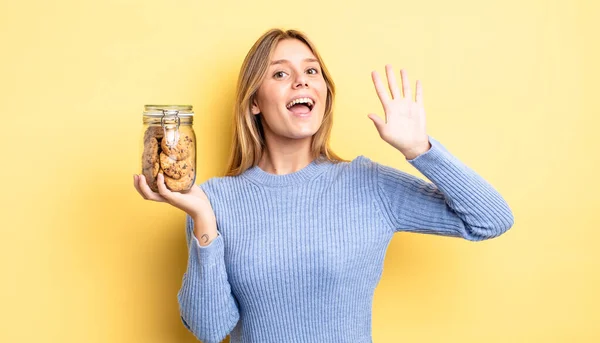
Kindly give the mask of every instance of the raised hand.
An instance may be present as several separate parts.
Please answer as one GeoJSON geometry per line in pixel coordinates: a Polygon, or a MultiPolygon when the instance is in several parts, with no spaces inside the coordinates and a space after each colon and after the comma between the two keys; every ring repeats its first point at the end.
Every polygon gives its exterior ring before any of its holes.
{"type": "Polygon", "coordinates": [[[381,138],[405,155],[406,159],[412,159],[432,148],[426,131],[426,121],[425,110],[423,104],[423,93],[421,83],[418,79],[416,82],[416,91],[415,100],[413,100],[413,95],[408,78],[407,72],[402,69],[401,74],[403,96],[400,91],[392,66],[388,64],[386,68],[389,89],[391,93],[391,98],[379,75],[376,71],[371,72],[376,91],[385,111],[385,121],[375,114],[371,112],[368,116],[374,123],[378,131],[381,138]]]}

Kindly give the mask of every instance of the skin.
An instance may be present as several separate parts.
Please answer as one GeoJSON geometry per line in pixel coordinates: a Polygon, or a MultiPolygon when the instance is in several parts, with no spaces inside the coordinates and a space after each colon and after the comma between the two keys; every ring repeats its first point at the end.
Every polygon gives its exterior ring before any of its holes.
{"type": "MultiPolygon", "coordinates": [[[[292,173],[305,167],[311,162],[310,147],[313,135],[318,131],[324,115],[327,92],[327,87],[318,62],[308,47],[298,40],[290,39],[278,42],[266,78],[260,86],[251,109],[253,114],[262,116],[264,126],[266,149],[258,165],[264,171],[278,175],[292,173]],[[286,106],[289,101],[299,95],[312,97],[315,101],[315,105],[309,118],[298,118],[293,116],[286,106]]],[[[402,94],[396,80],[392,66],[387,64],[386,72],[390,94],[376,71],[371,72],[375,89],[385,111],[385,121],[372,112],[368,116],[373,122],[381,138],[402,153],[409,161],[428,151],[431,147],[426,130],[421,81],[417,80],[415,100],[405,70],[401,70],[402,94]]],[[[157,180],[159,193],[151,191],[143,175],[134,175],[134,188],[144,199],[159,202],[166,202],[190,215],[194,221],[194,234],[201,245],[209,245],[217,236],[217,230],[215,214],[207,197],[200,187],[193,187],[187,192],[173,192],[166,188],[163,175],[159,174],[157,180]]]]}
{"type": "Polygon", "coordinates": [[[368,117],[373,121],[380,136],[383,140],[395,148],[403,154],[407,160],[411,160],[428,151],[431,147],[426,130],[426,120],[425,111],[423,103],[423,95],[422,84],[418,79],[416,82],[416,92],[413,99],[413,95],[408,78],[408,74],[405,70],[401,69],[402,94],[398,86],[392,66],[388,64],[386,68],[389,89],[391,93],[391,98],[376,70],[372,72],[372,78],[377,93],[385,112],[385,121],[372,112],[368,117]]]}
{"type": "MultiPolygon", "coordinates": [[[[310,149],[312,138],[319,128],[323,118],[327,93],[327,87],[316,58],[305,44],[295,39],[287,39],[279,42],[274,52],[267,76],[259,88],[252,110],[253,115],[262,115],[265,134],[266,150],[258,165],[264,171],[279,175],[292,173],[303,168],[311,162],[310,149]],[[315,99],[315,106],[312,110],[310,118],[297,118],[285,107],[290,100],[299,95],[306,95],[315,99]]],[[[373,83],[386,115],[385,121],[372,113],[368,115],[375,125],[381,138],[402,153],[408,161],[429,150],[431,146],[426,132],[425,115],[421,82],[417,79],[415,99],[405,70],[401,70],[402,94],[396,80],[392,65],[387,64],[386,71],[391,98],[377,72],[372,72],[373,83]]]]}
{"type": "Polygon", "coordinates": [[[166,187],[163,174],[159,173],[157,177],[158,193],[151,190],[143,174],[137,175],[136,173],[133,178],[135,189],[144,199],[157,202],[165,202],[187,213],[193,219],[194,225],[193,231],[201,246],[209,245],[213,239],[217,237],[217,228],[215,215],[209,200],[200,187],[194,186],[188,191],[180,192],[175,192],[171,191],[166,187]]]}
{"type": "Polygon", "coordinates": [[[279,42],[273,54],[266,78],[258,89],[252,108],[252,114],[262,116],[265,137],[266,149],[258,165],[263,170],[269,173],[282,175],[295,172],[303,168],[311,162],[310,151],[312,137],[320,128],[324,114],[327,95],[327,86],[318,61],[307,45],[296,39],[287,39],[279,42]],[[308,96],[316,101],[309,118],[300,118],[293,115],[286,107],[289,102],[299,96],[308,96]]]}

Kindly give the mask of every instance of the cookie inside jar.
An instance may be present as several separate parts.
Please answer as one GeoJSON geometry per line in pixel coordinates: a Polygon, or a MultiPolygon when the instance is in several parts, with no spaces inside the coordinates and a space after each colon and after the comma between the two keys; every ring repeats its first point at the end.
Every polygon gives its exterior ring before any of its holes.
{"type": "Polygon", "coordinates": [[[196,174],[196,153],[195,134],[192,127],[193,119],[192,105],[145,105],[143,116],[144,130],[143,129],[142,173],[145,177],[148,185],[152,191],[158,192],[157,175],[163,174],[166,187],[172,191],[187,191],[194,185],[196,174]]]}

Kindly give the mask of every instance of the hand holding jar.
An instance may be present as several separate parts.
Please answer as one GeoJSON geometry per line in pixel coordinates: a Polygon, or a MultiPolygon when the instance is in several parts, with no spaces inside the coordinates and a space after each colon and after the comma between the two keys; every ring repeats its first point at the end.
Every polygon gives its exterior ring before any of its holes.
{"type": "Polygon", "coordinates": [[[158,193],[151,190],[144,176],[135,174],[134,177],[134,186],[138,192],[144,199],[159,202],[165,202],[186,212],[196,222],[209,225],[214,225],[216,230],[216,220],[215,215],[209,200],[206,195],[200,187],[195,186],[186,191],[178,192],[171,191],[165,186],[163,174],[159,174],[157,178],[158,193]]]}
{"type": "Polygon", "coordinates": [[[144,127],[142,137],[141,160],[142,174],[134,175],[134,186],[139,194],[146,200],[165,202],[186,212],[194,221],[194,234],[199,240],[201,245],[208,245],[217,235],[216,220],[214,212],[208,198],[201,188],[195,185],[196,171],[196,138],[192,127],[193,117],[192,106],[146,105],[143,118],[144,127]]]}

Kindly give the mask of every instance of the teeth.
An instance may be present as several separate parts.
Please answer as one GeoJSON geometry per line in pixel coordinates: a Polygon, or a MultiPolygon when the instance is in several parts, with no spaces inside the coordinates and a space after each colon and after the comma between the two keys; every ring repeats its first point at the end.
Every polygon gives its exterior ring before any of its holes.
{"type": "Polygon", "coordinates": [[[299,98],[297,99],[296,99],[291,102],[286,106],[288,109],[296,104],[301,103],[306,103],[310,105],[311,108],[314,104],[314,102],[309,98],[299,98]]]}

